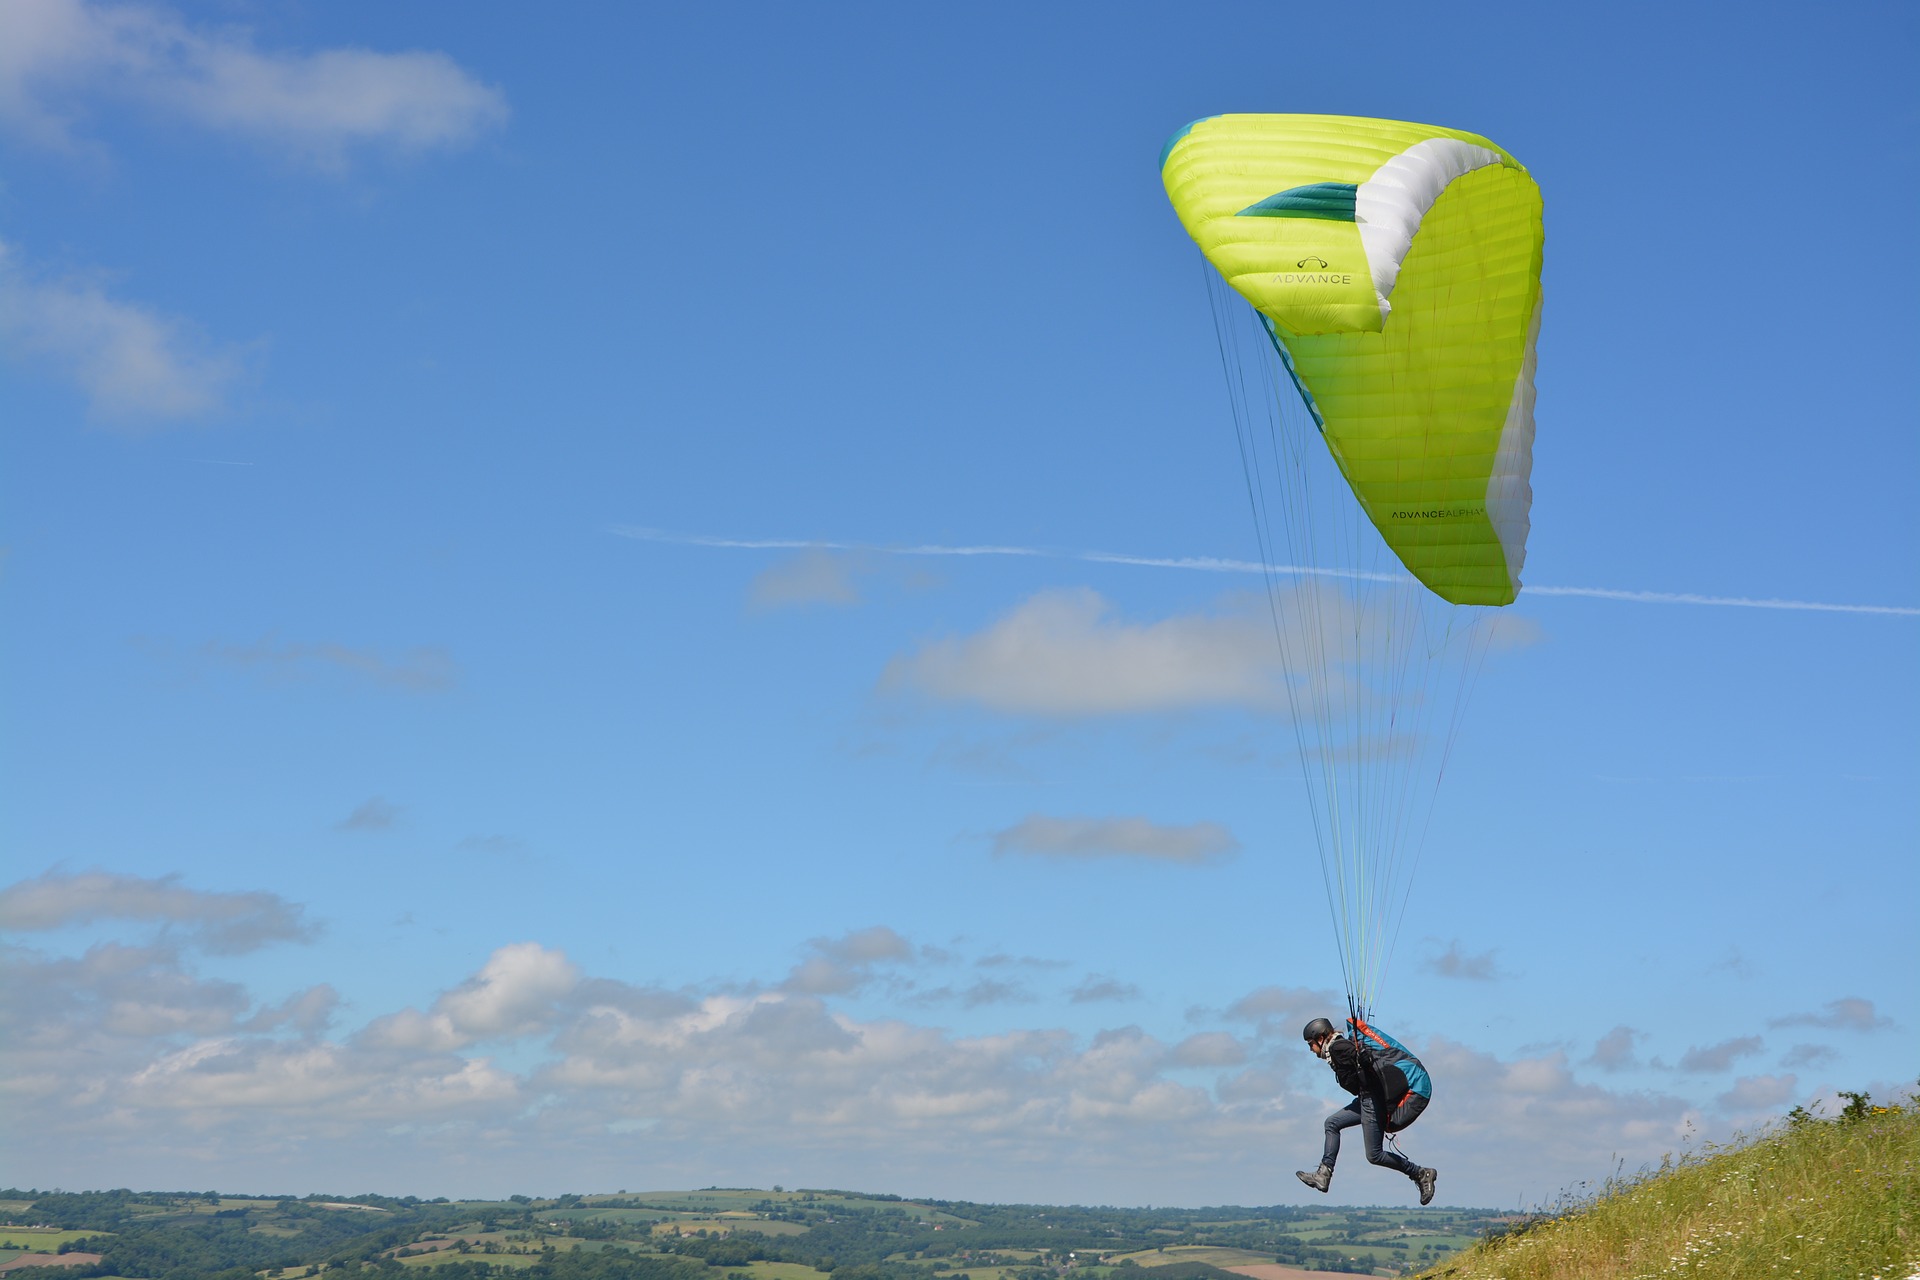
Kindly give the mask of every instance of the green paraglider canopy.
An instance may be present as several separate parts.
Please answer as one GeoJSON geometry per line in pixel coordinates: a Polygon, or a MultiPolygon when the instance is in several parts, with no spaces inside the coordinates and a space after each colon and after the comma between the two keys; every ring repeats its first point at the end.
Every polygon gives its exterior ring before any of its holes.
{"type": "Polygon", "coordinates": [[[1486,139],[1462,131],[1391,121],[1308,115],[1221,115],[1197,122],[1178,135],[1163,157],[1162,178],[1182,222],[1222,277],[1257,309],[1323,431],[1327,447],[1375,526],[1409,571],[1449,602],[1503,605],[1517,596],[1529,524],[1534,350],[1540,311],[1542,207],[1538,188],[1521,164],[1486,139]]]}
{"type": "Polygon", "coordinates": [[[1179,218],[1203,253],[1250,505],[1255,519],[1296,744],[1349,997],[1356,1014],[1370,1009],[1389,961],[1462,713],[1486,650],[1525,630],[1497,610],[1517,598],[1530,523],[1535,350],[1541,308],[1542,206],[1537,185],[1513,156],[1475,133],[1396,121],[1309,115],[1217,115],[1183,128],[1164,149],[1161,175],[1179,218]]]}

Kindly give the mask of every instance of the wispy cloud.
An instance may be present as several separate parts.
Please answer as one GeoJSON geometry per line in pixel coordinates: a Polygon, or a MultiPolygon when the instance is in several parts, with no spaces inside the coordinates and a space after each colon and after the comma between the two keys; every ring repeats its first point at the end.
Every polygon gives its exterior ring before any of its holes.
{"type": "MultiPolygon", "coordinates": [[[[1342,1005],[1341,998],[1331,990],[1273,985],[1256,989],[1230,1004],[1221,1016],[1229,1020],[1257,1023],[1263,1035],[1283,1036],[1296,1035],[1309,1019],[1321,1016],[1331,1017],[1342,1005]]],[[[1201,1021],[1216,1015],[1209,1009],[1195,1009],[1188,1012],[1189,1021],[1201,1021]]]]}
{"type": "Polygon", "coordinates": [[[1756,1055],[1764,1050],[1764,1042],[1760,1036],[1735,1037],[1707,1047],[1690,1047],[1681,1057],[1678,1070],[1690,1073],[1715,1073],[1727,1070],[1738,1059],[1756,1055]]]}
{"type": "MultiPolygon", "coordinates": [[[[456,686],[460,671],[445,648],[420,645],[392,657],[372,648],[357,648],[333,642],[293,642],[266,638],[248,645],[209,641],[191,652],[200,660],[227,669],[261,675],[269,680],[294,682],[326,673],[341,674],[382,686],[420,693],[439,693],[456,686]]],[[[169,645],[145,641],[147,647],[164,654],[171,652],[169,645]]]]}
{"type": "Polygon", "coordinates": [[[0,891],[0,928],[25,932],[50,930],[108,920],[128,920],[184,928],[203,949],[224,954],[246,953],[276,941],[309,941],[318,929],[304,918],[303,909],[268,892],[218,892],[188,888],[178,875],[153,878],[97,871],[72,874],[50,871],[36,878],[19,881],[0,891]]]}
{"type": "Polygon", "coordinates": [[[1502,976],[1496,963],[1494,950],[1473,954],[1463,951],[1458,940],[1451,940],[1443,951],[1426,959],[1423,966],[1428,972],[1444,978],[1473,981],[1492,981],[1502,976]]]}
{"type": "Polygon", "coordinates": [[[1797,1077],[1791,1074],[1782,1076],[1768,1075],[1739,1078],[1731,1089],[1717,1098],[1718,1105],[1724,1110],[1736,1114],[1744,1114],[1768,1111],[1781,1106],[1794,1099],[1797,1086],[1797,1077]]]}
{"type": "MultiPolygon", "coordinates": [[[[675,532],[640,526],[612,525],[607,531],[618,536],[645,541],[720,549],[779,550],[821,549],[905,556],[1011,556],[1218,573],[1397,581],[1402,575],[1354,572],[1286,563],[1268,565],[1255,561],[1215,557],[1153,557],[1089,550],[1044,548],[999,544],[891,544],[787,538],[737,538],[675,532]]],[[[1522,595],[1567,596],[1642,603],[1911,616],[1920,616],[1920,607],[1861,604],[1612,589],[1595,587],[1527,585],[1522,595]]]]}
{"type": "Polygon", "coordinates": [[[1635,1050],[1637,1042],[1646,1038],[1646,1033],[1624,1025],[1618,1025],[1598,1040],[1592,1054],[1585,1060],[1587,1064],[1611,1072],[1629,1069],[1640,1065],[1635,1050]]]}
{"type": "Polygon", "coordinates": [[[1226,828],[1211,822],[1174,825],[1157,823],[1143,817],[1100,818],[1056,817],[1035,814],[993,836],[993,850],[996,856],[1023,856],[1072,860],[1115,858],[1132,858],[1189,865],[1216,863],[1232,857],[1241,845],[1226,828]]]}
{"type": "Polygon", "coordinates": [[[1169,1065],[1185,1068],[1228,1067],[1242,1065],[1252,1056],[1247,1045],[1235,1036],[1224,1032],[1208,1032],[1192,1035],[1172,1047],[1167,1059],[1169,1065]]]}
{"type": "Polygon", "coordinates": [[[1829,1046],[1809,1043],[1797,1043],[1780,1059],[1780,1065],[1785,1068],[1800,1068],[1822,1066],[1839,1060],[1839,1054],[1829,1046]]]}
{"type": "Polygon", "coordinates": [[[1139,999],[1143,993],[1137,985],[1121,981],[1111,976],[1090,975],[1069,993],[1070,1002],[1077,1004],[1116,1002],[1129,1002],[1139,999]]]}
{"type": "Polygon", "coordinates": [[[500,834],[476,834],[463,837],[453,846],[457,852],[472,853],[516,861],[533,861],[529,854],[527,842],[517,837],[500,834]]]}
{"type": "Polygon", "coordinates": [[[1276,712],[1287,707],[1286,679],[1269,620],[1250,607],[1232,612],[1189,615],[1136,624],[1116,617],[1107,601],[1089,589],[1040,591],[978,634],[936,640],[888,663],[879,683],[884,691],[916,691],[943,701],[976,703],[998,712],[1063,717],[1127,714],[1210,706],[1248,706],[1276,712]]]}
{"type": "Polygon", "coordinates": [[[1522,594],[1546,596],[1564,596],[1658,604],[1748,608],[1770,610],[1828,612],[1906,616],[1920,616],[1920,607],[1835,603],[1776,598],[1735,597],[1690,593],[1675,593],[1582,587],[1526,586],[1522,594]]]}
{"type": "Polygon", "coordinates": [[[930,1006],[956,1004],[966,1010],[999,1005],[1033,1003],[1036,998],[1025,986],[1017,982],[998,979],[980,979],[965,986],[945,986],[918,991],[911,998],[915,1004],[930,1006]]]}
{"type": "Polygon", "coordinates": [[[0,242],[0,350],[17,363],[42,369],[80,389],[94,416],[101,422],[130,428],[203,417],[222,409],[228,389],[242,373],[243,361],[235,349],[214,347],[188,322],[140,304],[112,297],[97,281],[73,276],[55,277],[29,268],[15,248],[0,242]]]}
{"type": "Polygon", "coordinates": [[[362,832],[383,831],[395,826],[401,815],[401,808],[380,796],[373,796],[359,805],[346,818],[335,824],[337,830],[362,832]]]}
{"type": "Polygon", "coordinates": [[[1891,1020],[1877,1013],[1873,1001],[1855,997],[1832,1000],[1819,1013],[1803,1012],[1772,1019],[1768,1025],[1777,1028],[1803,1026],[1860,1031],[1871,1031],[1891,1025],[1891,1020]]]}
{"type": "Polygon", "coordinates": [[[260,49],[245,29],[194,25],[161,5],[91,3],[87,0],[13,0],[0,7],[0,126],[41,145],[65,149],[78,147],[81,122],[99,102],[119,100],[220,133],[247,137],[326,167],[339,167],[351,149],[373,145],[411,152],[463,145],[506,120],[505,97],[438,51],[382,52],[352,47],[301,51],[260,49]]]}
{"type": "Polygon", "coordinates": [[[749,587],[749,601],[754,607],[767,610],[812,605],[852,605],[860,602],[860,594],[854,580],[854,570],[847,557],[817,548],[811,548],[760,572],[749,587]]]}
{"type": "Polygon", "coordinates": [[[895,930],[881,924],[849,932],[836,938],[814,938],[807,943],[808,954],[792,971],[782,985],[785,990],[816,996],[848,994],[858,991],[874,980],[880,967],[910,964],[918,958],[914,946],[895,930]]]}

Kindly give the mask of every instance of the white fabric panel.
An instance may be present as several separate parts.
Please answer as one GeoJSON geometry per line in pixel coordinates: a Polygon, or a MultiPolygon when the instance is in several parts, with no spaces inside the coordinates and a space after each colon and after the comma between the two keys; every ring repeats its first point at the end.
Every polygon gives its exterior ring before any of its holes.
{"type": "Polygon", "coordinates": [[[1520,590],[1526,543],[1530,527],[1532,449],[1535,432],[1534,424],[1536,348],[1541,316],[1542,295],[1536,294],[1536,302],[1528,325],[1523,362],[1515,382],[1508,413],[1501,434],[1486,493],[1486,512],[1501,545],[1511,585],[1516,593],[1520,590]]]}
{"type": "Polygon", "coordinates": [[[1386,162],[1356,190],[1355,218],[1369,265],[1383,324],[1391,309],[1389,299],[1402,264],[1425,215],[1450,182],[1478,168],[1504,163],[1499,152],[1450,138],[1434,138],[1415,144],[1386,162]]]}

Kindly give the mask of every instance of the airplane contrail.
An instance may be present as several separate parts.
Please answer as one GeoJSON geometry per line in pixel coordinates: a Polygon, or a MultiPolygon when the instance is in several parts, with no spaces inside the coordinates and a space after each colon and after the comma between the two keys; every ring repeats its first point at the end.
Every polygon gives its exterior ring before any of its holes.
{"type": "MultiPolygon", "coordinates": [[[[836,540],[783,538],[743,538],[684,533],[637,526],[610,525],[606,532],[632,539],[671,544],[725,549],[846,551],[899,556],[1005,556],[1237,574],[1331,577],[1357,580],[1396,581],[1403,575],[1340,570],[1289,564],[1266,565],[1256,561],[1214,557],[1151,557],[1093,550],[1054,549],[992,544],[886,544],[836,540]]],[[[1740,597],[1573,586],[1529,585],[1522,588],[1525,595],[1576,597],[1642,603],[1901,616],[1920,616],[1920,607],[1740,597]]]]}

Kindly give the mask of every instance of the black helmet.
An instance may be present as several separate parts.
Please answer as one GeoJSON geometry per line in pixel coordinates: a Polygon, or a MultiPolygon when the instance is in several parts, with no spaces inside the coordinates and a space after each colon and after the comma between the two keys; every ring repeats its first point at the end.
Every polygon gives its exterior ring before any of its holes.
{"type": "Polygon", "coordinates": [[[1310,1043],[1325,1036],[1334,1034],[1334,1028],[1331,1022],[1322,1016],[1314,1019],[1305,1025],[1302,1032],[1304,1042],[1310,1043]]]}

